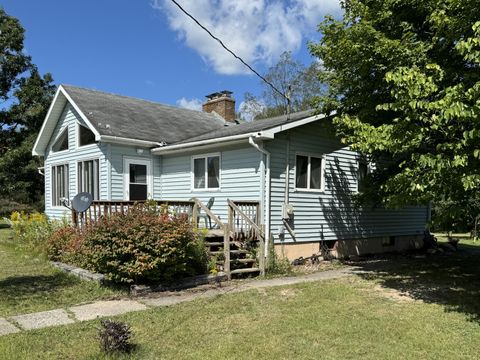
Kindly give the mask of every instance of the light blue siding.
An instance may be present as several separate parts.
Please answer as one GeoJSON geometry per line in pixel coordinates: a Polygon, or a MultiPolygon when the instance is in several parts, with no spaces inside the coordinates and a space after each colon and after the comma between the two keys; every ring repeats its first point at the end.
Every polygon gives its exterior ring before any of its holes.
{"type": "Polygon", "coordinates": [[[125,200],[124,191],[124,162],[125,158],[132,159],[149,160],[152,167],[152,172],[153,176],[152,183],[153,188],[149,195],[155,199],[159,199],[163,197],[160,191],[160,179],[161,159],[157,156],[152,156],[149,149],[142,149],[144,150],[142,154],[137,154],[137,147],[123,145],[111,144],[111,153],[110,157],[111,163],[111,200],[125,200]]]}
{"type": "MultiPolygon", "coordinates": [[[[287,144],[289,140],[289,203],[293,205],[295,212],[292,226],[296,236],[295,241],[304,242],[323,240],[349,239],[393,235],[411,235],[421,233],[424,229],[427,217],[426,207],[409,207],[402,209],[356,209],[351,196],[357,189],[357,154],[339,143],[326,124],[316,123],[300,127],[285,133],[277,134],[275,140],[266,142],[266,147],[271,153],[271,228],[275,241],[279,241],[279,231],[282,226],[282,205],[285,201],[285,187],[287,152],[287,144]],[[324,178],[325,182],[325,192],[310,192],[295,189],[295,162],[297,153],[304,153],[326,157],[324,178]]],[[[294,241],[286,230],[285,242],[294,241]]]]}
{"type": "Polygon", "coordinates": [[[82,147],[77,147],[77,134],[78,130],[77,125],[79,123],[83,124],[79,115],[74,108],[67,104],[64,109],[56,127],[46,151],[45,158],[44,168],[45,178],[45,213],[51,218],[59,219],[70,216],[70,211],[64,207],[58,206],[52,206],[51,186],[51,169],[52,165],[69,164],[69,198],[71,198],[78,192],[77,187],[77,162],[82,160],[99,159],[100,195],[100,199],[105,199],[108,191],[106,154],[107,148],[106,144],[94,144],[82,147]],[[69,146],[69,150],[58,152],[52,152],[51,147],[61,132],[68,127],[69,146]]]}
{"type": "Polygon", "coordinates": [[[226,200],[254,200],[259,201],[261,187],[260,182],[261,176],[259,167],[260,165],[260,153],[247,144],[242,146],[221,148],[215,153],[219,153],[221,157],[220,176],[220,189],[215,191],[206,191],[192,190],[191,165],[191,157],[194,155],[202,155],[203,153],[196,152],[187,154],[177,155],[166,155],[162,157],[161,188],[162,199],[176,199],[187,200],[193,197],[198,197],[205,205],[211,197],[215,197],[215,202],[212,210],[224,220],[227,218],[227,209],[226,200]]]}

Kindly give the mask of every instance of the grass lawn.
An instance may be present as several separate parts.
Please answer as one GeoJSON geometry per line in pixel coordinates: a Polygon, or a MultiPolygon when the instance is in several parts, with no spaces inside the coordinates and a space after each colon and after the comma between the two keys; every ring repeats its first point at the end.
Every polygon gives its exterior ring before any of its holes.
{"type": "MultiPolygon", "coordinates": [[[[460,251],[452,255],[434,256],[419,258],[399,256],[395,259],[366,261],[355,264],[365,271],[358,275],[338,280],[281,287],[224,295],[211,299],[199,299],[193,302],[124,315],[116,318],[131,324],[137,348],[128,359],[391,359],[478,359],[480,339],[480,271],[478,250],[462,244],[460,251]]],[[[0,353],[4,359],[102,359],[96,340],[98,320],[61,327],[27,332],[0,337],[0,353]]]]}
{"type": "Polygon", "coordinates": [[[86,282],[55,269],[42,257],[26,251],[12,239],[12,231],[0,222],[0,317],[59,308],[87,301],[117,297],[125,294],[119,291],[101,287],[94,283],[86,282]]]}

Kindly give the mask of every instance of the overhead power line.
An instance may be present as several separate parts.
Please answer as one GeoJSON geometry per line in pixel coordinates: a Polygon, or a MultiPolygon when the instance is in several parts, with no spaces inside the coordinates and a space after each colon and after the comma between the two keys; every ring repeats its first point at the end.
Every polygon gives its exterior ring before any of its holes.
{"type": "Polygon", "coordinates": [[[171,0],[182,12],[190,18],[200,27],[206,32],[224,48],[228,52],[237,59],[252,72],[268,85],[276,92],[286,99],[287,103],[287,116],[290,111],[290,98],[282,92],[263,76],[259,73],[251,66],[239,56],[237,55],[224,44],[221,39],[217,37],[207,28],[203,25],[192,15],[187,11],[175,0],[171,0]]]}

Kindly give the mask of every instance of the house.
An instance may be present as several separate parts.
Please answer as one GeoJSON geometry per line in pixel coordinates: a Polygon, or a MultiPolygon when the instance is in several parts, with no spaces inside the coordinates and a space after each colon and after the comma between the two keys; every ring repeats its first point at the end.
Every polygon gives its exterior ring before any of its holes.
{"type": "Polygon", "coordinates": [[[334,134],[329,118],[306,111],[248,123],[236,123],[235,118],[235,104],[230,92],[226,91],[209,95],[201,111],[188,110],[137,99],[61,84],[58,89],[34,146],[33,154],[44,158],[45,192],[45,212],[51,218],[61,218],[71,213],[61,203],[61,198],[71,198],[78,192],[90,192],[96,200],[141,200],[146,198],[188,200],[195,197],[206,203],[212,197],[216,198],[211,211],[221,219],[227,219],[227,200],[258,201],[260,222],[278,250],[290,258],[308,256],[319,251],[320,246],[327,246],[340,255],[370,253],[406,249],[420,244],[425,225],[429,218],[429,208],[415,206],[398,209],[367,208],[358,210],[354,205],[351,195],[359,191],[359,180],[368,170],[358,154],[341,144],[334,134]]]}

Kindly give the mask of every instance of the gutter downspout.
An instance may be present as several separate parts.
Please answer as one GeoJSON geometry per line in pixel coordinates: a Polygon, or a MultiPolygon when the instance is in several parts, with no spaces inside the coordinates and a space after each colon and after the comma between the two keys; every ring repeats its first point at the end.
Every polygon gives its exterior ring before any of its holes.
{"type": "MultiPolygon", "coordinates": [[[[254,141],[252,135],[249,138],[249,144],[264,155],[265,155],[266,159],[266,166],[265,173],[266,177],[265,181],[262,185],[262,191],[264,188],[263,194],[261,194],[265,196],[265,202],[263,207],[265,216],[265,243],[264,256],[266,259],[268,252],[268,247],[270,239],[270,153],[261,146],[260,146],[254,141]]],[[[261,198],[263,201],[263,196],[261,198]]]]}

